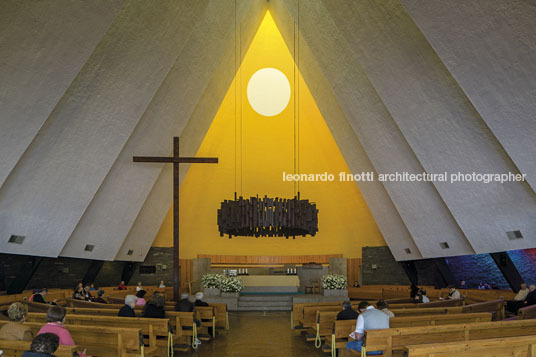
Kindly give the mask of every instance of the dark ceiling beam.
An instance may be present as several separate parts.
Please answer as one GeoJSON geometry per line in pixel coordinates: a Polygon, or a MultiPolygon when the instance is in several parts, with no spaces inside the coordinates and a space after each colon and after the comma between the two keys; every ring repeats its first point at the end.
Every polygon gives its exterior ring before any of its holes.
{"type": "Polygon", "coordinates": [[[524,282],[519,272],[513,263],[507,252],[497,252],[495,253],[490,253],[490,255],[495,262],[498,267],[506,280],[514,292],[515,290],[516,294],[520,289],[520,285],[524,282]]]}
{"type": "Polygon", "coordinates": [[[104,263],[104,261],[98,260],[93,260],[89,266],[87,271],[83,279],[82,280],[83,285],[90,284],[94,282],[104,263]]]}
{"type": "Polygon", "coordinates": [[[454,275],[451,271],[445,258],[434,258],[433,260],[443,280],[444,286],[452,285],[456,286],[458,284],[454,275]]]}
{"type": "Polygon", "coordinates": [[[25,258],[25,262],[21,268],[17,273],[15,278],[7,288],[7,294],[17,294],[22,292],[26,287],[39,267],[43,259],[42,257],[29,256],[25,258]]]}

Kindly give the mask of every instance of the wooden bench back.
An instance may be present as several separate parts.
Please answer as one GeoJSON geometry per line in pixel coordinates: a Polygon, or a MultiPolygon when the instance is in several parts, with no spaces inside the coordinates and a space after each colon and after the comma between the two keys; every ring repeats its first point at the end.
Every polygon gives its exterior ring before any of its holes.
{"type": "Polygon", "coordinates": [[[423,308],[446,307],[450,307],[461,306],[465,303],[463,299],[446,299],[448,300],[443,300],[426,303],[418,303],[390,304],[390,309],[413,308],[423,308]]]}
{"type": "Polygon", "coordinates": [[[175,320],[176,332],[177,336],[193,336],[193,328],[195,328],[194,316],[194,312],[175,312],[175,320]]]}
{"type": "Polygon", "coordinates": [[[521,337],[514,337],[491,339],[477,340],[460,342],[438,343],[433,344],[411,345],[406,346],[405,349],[409,357],[462,357],[485,356],[505,357],[514,356],[536,356],[536,336],[523,336],[521,337]]]}
{"type": "Polygon", "coordinates": [[[524,307],[519,309],[518,312],[519,319],[536,319],[536,305],[532,305],[530,306],[524,307]]]}
{"type": "MultiPolygon", "coordinates": [[[[90,355],[107,356],[126,356],[128,350],[135,351],[139,351],[140,347],[140,329],[134,328],[121,328],[96,326],[64,325],[71,335],[73,339],[80,349],[87,348],[90,355]]],[[[44,324],[39,322],[26,322],[24,324],[30,327],[35,336],[44,324]]],[[[1,326],[8,321],[0,321],[1,326]]]]}
{"type": "MultiPolygon", "coordinates": [[[[65,324],[73,325],[94,326],[101,326],[123,328],[139,328],[143,334],[149,336],[149,342],[150,346],[155,346],[157,337],[167,337],[169,329],[169,319],[146,318],[126,317],[89,315],[67,314],[65,318],[65,324]]],[[[27,313],[27,322],[38,322],[42,324],[46,323],[46,313],[27,313]]]]}
{"type": "Polygon", "coordinates": [[[517,320],[515,321],[483,322],[459,324],[431,326],[394,328],[377,330],[369,330],[365,331],[366,346],[368,351],[380,350],[384,351],[384,356],[388,357],[392,356],[392,350],[401,350],[406,345],[412,345],[432,343],[464,341],[483,339],[492,339],[505,337],[524,336],[536,334],[536,320],[517,320]]]}
{"type": "Polygon", "coordinates": [[[424,326],[444,325],[451,324],[469,323],[478,322],[490,322],[492,318],[492,313],[468,313],[466,314],[453,314],[431,315],[399,317],[390,318],[389,323],[391,328],[405,327],[424,326]]]}
{"type": "MultiPolygon", "coordinates": [[[[0,348],[3,352],[2,357],[20,357],[24,351],[29,351],[30,349],[31,341],[18,341],[4,340],[0,340],[0,348]]],[[[78,346],[74,346],[60,345],[54,354],[57,357],[72,357],[74,353],[78,350],[78,346]]]]}
{"type": "Polygon", "coordinates": [[[497,300],[472,304],[464,306],[462,310],[463,313],[489,312],[493,313],[493,321],[499,321],[504,319],[504,307],[505,303],[503,299],[499,299],[497,300]]]}
{"type": "Polygon", "coordinates": [[[396,317],[412,316],[427,315],[450,314],[457,314],[462,313],[462,306],[458,307],[454,307],[434,308],[424,308],[402,309],[389,309],[394,313],[396,317]]]}

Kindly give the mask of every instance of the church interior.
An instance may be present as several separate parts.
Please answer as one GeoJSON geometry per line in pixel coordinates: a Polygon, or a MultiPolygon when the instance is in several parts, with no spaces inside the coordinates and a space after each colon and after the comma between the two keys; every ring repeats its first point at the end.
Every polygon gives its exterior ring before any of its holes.
{"type": "Polygon", "coordinates": [[[381,0],[3,0],[0,9],[0,356],[369,356],[536,356],[536,4],[531,0],[381,0]]]}

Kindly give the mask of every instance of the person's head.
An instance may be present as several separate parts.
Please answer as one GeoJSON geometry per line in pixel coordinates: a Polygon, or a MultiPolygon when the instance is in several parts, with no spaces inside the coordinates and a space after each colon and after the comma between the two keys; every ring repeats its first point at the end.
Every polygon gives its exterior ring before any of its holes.
{"type": "Polygon", "coordinates": [[[85,288],[86,291],[89,291],[90,289],[90,285],[86,285],[85,288]]]}
{"type": "Polygon", "coordinates": [[[456,287],[453,285],[449,285],[448,288],[451,292],[452,291],[456,290],[456,287]]]}
{"type": "Polygon", "coordinates": [[[58,335],[51,333],[44,333],[36,336],[33,340],[30,346],[30,352],[38,353],[42,353],[52,355],[57,349],[59,345],[59,339],[58,335]]]}
{"type": "Polygon", "coordinates": [[[376,304],[377,308],[381,310],[389,307],[388,303],[386,303],[383,299],[379,299],[381,300],[378,300],[376,304]]]}
{"type": "Polygon", "coordinates": [[[521,289],[522,290],[528,289],[527,288],[527,287],[526,283],[523,283],[520,285],[521,289]]]}
{"type": "Polygon", "coordinates": [[[120,285],[125,285],[125,281],[121,281],[120,285]]]}
{"type": "Polygon", "coordinates": [[[104,294],[104,290],[98,290],[97,293],[98,297],[102,298],[104,294]]]}
{"type": "Polygon", "coordinates": [[[532,284],[529,286],[529,290],[532,291],[534,291],[536,289],[536,285],[532,284]]]}
{"type": "Polygon", "coordinates": [[[27,306],[19,302],[14,302],[16,303],[11,304],[8,309],[8,315],[11,321],[18,322],[24,322],[27,312],[27,306]]]}
{"type": "Polygon", "coordinates": [[[138,298],[134,295],[127,295],[125,298],[125,305],[127,305],[131,307],[132,308],[134,308],[136,304],[138,298]]]}
{"type": "Polygon", "coordinates": [[[137,292],[136,295],[137,298],[144,298],[146,294],[146,291],[145,290],[141,290],[137,292]]]}
{"type": "Polygon", "coordinates": [[[32,293],[33,291],[33,294],[38,294],[40,291],[40,289],[33,289],[32,293]]]}
{"type": "Polygon", "coordinates": [[[94,288],[95,287],[93,283],[89,285],[91,286],[89,287],[94,288]]]}
{"type": "Polygon", "coordinates": [[[140,280],[137,284],[138,286],[142,286],[142,282],[140,280]]]}
{"type": "Polygon", "coordinates": [[[419,292],[420,295],[425,296],[426,296],[426,290],[425,289],[421,289],[419,292]]]}
{"type": "Polygon", "coordinates": [[[196,300],[202,300],[204,298],[204,294],[201,292],[197,292],[195,296],[196,300]]]}
{"type": "Polygon", "coordinates": [[[351,309],[352,307],[352,305],[350,301],[344,301],[342,304],[343,309],[351,309]]]}
{"type": "Polygon", "coordinates": [[[48,309],[46,317],[46,321],[49,322],[63,323],[65,318],[66,312],[65,308],[61,306],[57,305],[53,305],[48,309]]]}
{"type": "Polygon", "coordinates": [[[83,288],[83,285],[81,281],[79,284],[78,282],[77,289],[78,290],[81,288],[83,288]]]}
{"type": "Polygon", "coordinates": [[[47,295],[48,291],[46,288],[44,288],[40,290],[40,294],[44,297],[47,295]]]}
{"type": "Polygon", "coordinates": [[[460,285],[464,286],[465,284],[465,280],[461,280],[460,285]]]}
{"type": "Polygon", "coordinates": [[[188,299],[189,299],[189,294],[187,293],[182,293],[181,296],[181,300],[188,299]]]}
{"type": "Polygon", "coordinates": [[[164,280],[161,280],[160,283],[162,285],[164,285],[164,280]]]}
{"type": "Polygon", "coordinates": [[[367,308],[369,305],[370,304],[366,301],[363,301],[359,303],[358,307],[358,311],[360,312],[364,312],[367,308]]]}
{"type": "Polygon", "coordinates": [[[153,305],[156,307],[160,308],[164,308],[165,304],[165,298],[163,295],[155,293],[151,298],[148,303],[149,304],[153,305]]]}

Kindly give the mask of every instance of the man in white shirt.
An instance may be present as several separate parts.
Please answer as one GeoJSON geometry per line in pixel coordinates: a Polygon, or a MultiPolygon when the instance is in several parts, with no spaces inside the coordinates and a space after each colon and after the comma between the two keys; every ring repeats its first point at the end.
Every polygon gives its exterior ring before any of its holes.
{"type": "Polygon", "coordinates": [[[450,285],[449,288],[449,293],[447,297],[447,299],[460,299],[461,297],[460,293],[456,288],[454,285],[450,285]]]}
{"type": "MultiPolygon", "coordinates": [[[[361,313],[358,317],[355,331],[349,335],[355,340],[347,343],[347,350],[353,349],[354,350],[361,351],[363,343],[363,339],[365,330],[380,329],[389,328],[389,318],[386,314],[370,305],[365,300],[358,305],[358,311],[361,313]]],[[[381,355],[383,351],[367,351],[367,355],[381,355]]]]}
{"type": "Polygon", "coordinates": [[[507,301],[506,309],[511,312],[515,314],[519,308],[523,306],[523,303],[527,297],[530,291],[525,283],[520,284],[520,289],[517,294],[514,298],[513,300],[507,301]]]}

